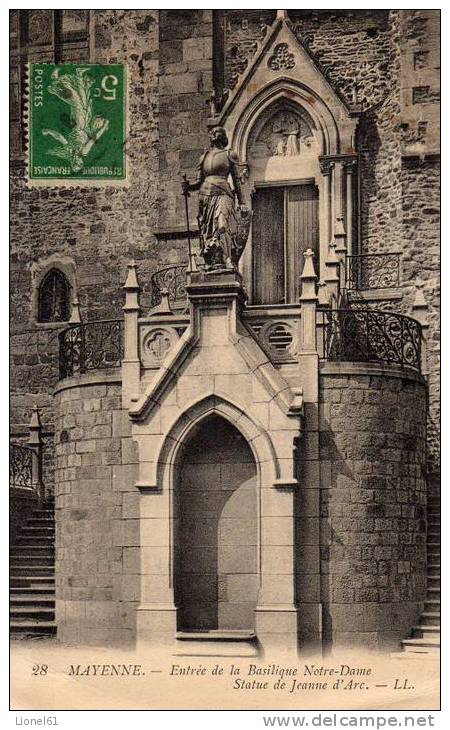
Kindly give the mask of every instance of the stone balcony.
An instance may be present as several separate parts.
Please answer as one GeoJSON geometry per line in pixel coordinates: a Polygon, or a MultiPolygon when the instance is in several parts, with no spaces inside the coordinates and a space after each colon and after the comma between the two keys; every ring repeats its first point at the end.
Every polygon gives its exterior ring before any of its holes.
{"type": "MultiPolygon", "coordinates": [[[[242,288],[241,320],[275,367],[290,372],[299,361],[299,355],[306,350],[316,353],[321,361],[372,362],[420,371],[424,360],[422,324],[425,331],[427,327],[423,304],[420,300],[414,305],[419,321],[398,313],[369,308],[363,298],[355,299],[353,295],[365,290],[382,290],[398,287],[400,259],[397,254],[345,257],[345,287],[340,286],[343,265],[331,251],[328,281],[318,286],[311,258],[307,258],[302,278],[302,294],[298,303],[286,304],[254,305],[247,302],[242,288]]],[[[119,368],[122,362],[125,348],[124,342],[132,324],[137,350],[133,359],[138,360],[143,378],[162,367],[166,357],[190,325],[192,313],[186,291],[188,273],[185,265],[168,266],[152,275],[152,306],[148,314],[142,314],[139,305],[139,287],[135,268],[132,264],[126,286],[125,324],[121,319],[82,323],[77,316],[69,327],[60,334],[60,378],[93,370],[119,368]]],[[[213,279],[201,270],[196,276],[206,281],[213,279]]]]}

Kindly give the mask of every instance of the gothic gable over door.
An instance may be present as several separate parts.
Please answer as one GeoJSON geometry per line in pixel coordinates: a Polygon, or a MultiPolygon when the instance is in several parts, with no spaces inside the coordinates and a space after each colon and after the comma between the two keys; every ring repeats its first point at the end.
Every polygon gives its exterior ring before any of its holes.
{"type": "MultiPolygon", "coordinates": [[[[211,125],[225,126],[233,149],[237,152],[246,174],[245,198],[254,213],[253,231],[242,260],[243,273],[252,302],[259,300],[263,294],[254,286],[256,273],[262,265],[258,256],[270,247],[269,242],[260,238],[268,228],[258,217],[265,197],[267,214],[270,206],[279,222],[273,240],[272,248],[279,251],[281,238],[280,225],[283,230],[283,252],[288,252],[290,234],[298,236],[298,251],[291,250],[284,264],[284,298],[294,302],[297,296],[296,287],[287,280],[296,276],[299,263],[297,256],[303,247],[303,240],[309,238],[309,246],[317,246],[315,264],[321,278],[325,277],[325,262],[330,242],[336,234],[345,235],[345,243],[349,252],[354,250],[354,180],[356,155],[354,143],[357,115],[333,87],[305,46],[295,35],[287,17],[277,17],[255,55],[231,92],[221,112],[210,120],[211,125]],[[271,203],[267,203],[269,194],[262,192],[262,187],[281,186],[293,192],[273,192],[271,203]],[[301,195],[312,204],[301,206],[301,195]],[[311,211],[317,219],[307,222],[311,211]],[[289,234],[289,214],[293,214],[289,234]]],[[[277,280],[266,297],[279,298],[281,263],[272,261],[269,267],[276,269],[277,280]]],[[[274,228],[275,224],[272,218],[269,228],[274,228]]]]}

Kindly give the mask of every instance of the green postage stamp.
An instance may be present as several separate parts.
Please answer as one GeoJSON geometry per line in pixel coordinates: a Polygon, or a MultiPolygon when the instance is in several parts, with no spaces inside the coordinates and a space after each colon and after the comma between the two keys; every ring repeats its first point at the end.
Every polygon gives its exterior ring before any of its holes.
{"type": "Polygon", "coordinates": [[[29,63],[29,81],[27,135],[28,157],[28,183],[32,186],[98,186],[125,184],[127,179],[126,137],[127,127],[127,83],[126,66],[122,64],[99,64],[65,63],[59,64],[29,63]]]}

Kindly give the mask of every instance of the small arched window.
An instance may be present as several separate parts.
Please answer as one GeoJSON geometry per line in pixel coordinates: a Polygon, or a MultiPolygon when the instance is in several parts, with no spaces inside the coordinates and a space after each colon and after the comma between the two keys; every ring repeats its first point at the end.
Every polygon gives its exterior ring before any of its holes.
{"type": "Polygon", "coordinates": [[[68,321],[70,317],[70,291],[71,287],[66,277],[58,269],[52,268],[44,277],[39,287],[38,300],[38,322],[49,322],[68,321]]]}

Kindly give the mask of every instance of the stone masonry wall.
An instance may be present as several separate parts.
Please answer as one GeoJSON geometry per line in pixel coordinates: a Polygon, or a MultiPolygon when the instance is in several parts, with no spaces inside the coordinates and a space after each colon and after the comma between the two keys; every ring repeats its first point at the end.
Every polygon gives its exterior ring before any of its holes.
{"type": "MultiPolygon", "coordinates": [[[[12,400],[11,421],[21,433],[29,420],[32,405],[37,402],[41,409],[44,429],[53,432],[52,388],[57,384],[57,343],[54,329],[36,323],[32,309],[32,265],[53,255],[73,258],[78,293],[83,319],[120,317],[123,300],[120,288],[124,281],[127,261],[131,258],[142,261],[143,280],[149,281],[148,272],[160,268],[165,262],[166,251],[160,247],[153,233],[158,221],[158,131],[157,124],[158,102],[158,11],[130,10],[93,10],[94,44],[93,62],[126,62],[128,66],[129,90],[129,136],[127,143],[130,160],[130,188],[76,188],[72,189],[44,188],[30,190],[25,187],[23,164],[15,164],[11,171],[11,247],[12,321],[13,333],[11,381],[12,400]]],[[[147,286],[142,304],[148,307],[149,299],[147,286]]]]}
{"type": "Polygon", "coordinates": [[[321,533],[321,595],[324,607],[323,628],[325,641],[334,645],[358,645],[373,649],[395,649],[401,639],[408,635],[420,612],[425,589],[426,489],[424,480],[426,399],[424,385],[420,382],[399,377],[358,375],[332,375],[323,373],[321,377],[320,411],[321,533]]]}
{"type": "Polygon", "coordinates": [[[429,308],[428,313],[429,328],[427,336],[428,399],[427,446],[428,473],[433,481],[439,479],[440,465],[440,281],[440,166],[438,161],[430,159],[422,162],[418,159],[404,160],[402,168],[402,186],[403,190],[402,203],[404,234],[403,275],[405,282],[414,283],[422,282],[424,296],[429,308]]]}
{"type": "MultiPolygon", "coordinates": [[[[159,202],[159,228],[186,228],[184,200],[181,194],[181,181],[184,172],[192,182],[195,177],[195,169],[201,155],[208,146],[207,121],[210,112],[209,99],[212,93],[212,10],[166,10],[160,12],[159,39],[160,76],[159,81],[159,162],[160,179],[159,202]]],[[[180,242],[181,261],[187,260],[187,245],[185,240],[180,242]]],[[[191,218],[195,229],[196,198],[191,201],[191,218]]]]}
{"type": "Polygon", "coordinates": [[[137,498],[135,487],[136,456],[129,434],[128,414],[121,410],[121,387],[119,383],[102,382],[97,377],[97,384],[77,384],[74,378],[70,383],[76,386],[60,391],[56,397],[56,614],[59,640],[66,644],[122,645],[132,643],[135,637],[135,608],[139,599],[139,586],[137,498]]]}

